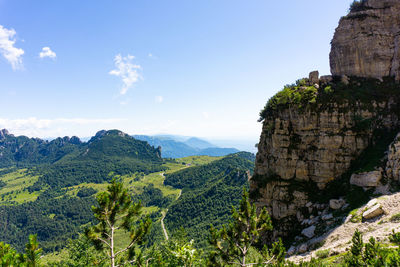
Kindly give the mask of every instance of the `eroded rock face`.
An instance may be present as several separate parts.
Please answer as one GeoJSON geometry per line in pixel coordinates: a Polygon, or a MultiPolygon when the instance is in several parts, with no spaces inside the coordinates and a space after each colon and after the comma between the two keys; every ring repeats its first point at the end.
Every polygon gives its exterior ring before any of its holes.
{"type": "Polygon", "coordinates": [[[333,37],[330,58],[331,74],[337,76],[344,75],[351,76],[381,78],[387,76],[394,76],[396,80],[400,80],[400,0],[367,0],[364,4],[341,19],[333,37]]]}
{"type": "Polygon", "coordinates": [[[389,112],[382,112],[381,107],[386,107],[385,103],[373,103],[374,109],[365,109],[355,106],[350,108],[345,104],[331,103],[331,108],[317,111],[308,110],[302,111],[292,108],[284,109],[267,117],[264,121],[257,154],[254,175],[250,181],[250,190],[253,200],[258,207],[267,207],[270,214],[275,221],[276,235],[281,236],[289,235],[302,218],[308,218],[311,214],[306,204],[312,200],[313,195],[321,194],[329,182],[338,178],[349,169],[351,164],[370,143],[373,137],[373,127],[368,127],[356,130],[357,121],[361,117],[365,120],[376,120],[382,123],[381,127],[390,129],[397,124],[398,118],[389,112]]]}
{"type": "Polygon", "coordinates": [[[400,182],[400,132],[396,137],[394,141],[389,147],[388,156],[388,160],[386,166],[386,174],[389,178],[394,180],[400,182]]]}

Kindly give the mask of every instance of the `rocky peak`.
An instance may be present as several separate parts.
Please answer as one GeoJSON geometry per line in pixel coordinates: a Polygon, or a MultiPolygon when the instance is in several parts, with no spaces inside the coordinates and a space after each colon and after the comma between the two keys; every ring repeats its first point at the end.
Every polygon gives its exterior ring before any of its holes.
{"type": "Polygon", "coordinates": [[[125,137],[129,135],[121,131],[117,130],[101,130],[97,132],[96,135],[89,140],[89,143],[95,140],[100,139],[105,136],[116,136],[125,137]]]}
{"type": "Polygon", "coordinates": [[[9,130],[3,129],[1,130],[0,131],[0,140],[3,139],[7,138],[5,137],[8,136],[10,135],[8,131],[9,130]]]}
{"type": "Polygon", "coordinates": [[[340,76],[344,75],[348,76],[367,77],[382,79],[382,77],[391,76],[400,81],[400,1],[396,0],[361,0],[353,3],[347,16],[342,17],[336,30],[331,45],[330,59],[331,73],[335,76],[340,76]]]}

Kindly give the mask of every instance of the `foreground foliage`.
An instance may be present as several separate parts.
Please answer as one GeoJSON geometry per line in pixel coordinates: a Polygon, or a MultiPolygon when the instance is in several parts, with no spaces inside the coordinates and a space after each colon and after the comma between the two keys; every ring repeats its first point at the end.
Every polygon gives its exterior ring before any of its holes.
{"type": "Polygon", "coordinates": [[[28,243],[26,245],[25,254],[19,253],[8,244],[0,242],[0,266],[9,266],[32,267],[39,266],[40,257],[42,250],[39,246],[36,235],[30,235],[28,243]]]}
{"type": "Polygon", "coordinates": [[[108,191],[100,193],[97,195],[98,206],[92,208],[94,213],[95,218],[100,222],[97,225],[87,229],[85,233],[89,240],[91,240],[97,249],[105,251],[112,267],[135,262],[135,245],[139,245],[143,244],[144,238],[149,231],[151,225],[151,221],[148,217],[144,220],[137,223],[137,219],[141,213],[141,202],[133,203],[130,196],[121,183],[113,180],[108,187],[108,191]],[[129,236],[129,244],[118,251],[115,244],[116,240],[115,235],[118,230],[126,231],[129,236]]]}
{"type": "Polygon", "coordinates": [[[209,258],[208,266],[213,266],[236,265],[243,267],[259,264],[261,265],[276,264],[283,262],[285,254],[285,250],[281,241],[274,243],[271,250],[265,246],[261,253],[261,257],[254,262],[249,263],[248,257],[251,250],[260,240],[261,235],[273,229],[272,222],[265,208],[257,215],[255,204],[250,205],[248,194],[244,189],[242,201],[241,199],[239,210],[233,209],[232,214],[233,222],[219,230],[213,228],[209,229],[211,233],[210,244],[214,247],[209,258]]]}

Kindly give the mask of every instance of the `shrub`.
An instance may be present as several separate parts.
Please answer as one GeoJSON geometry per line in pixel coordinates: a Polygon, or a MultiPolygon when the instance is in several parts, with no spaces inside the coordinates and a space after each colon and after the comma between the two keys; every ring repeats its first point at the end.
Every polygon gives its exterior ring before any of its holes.
{"type": "Polygon", "coordinates": [[[328,249],[324,249],[326,250],[320,250],[316,252],[316,256],[321,259],[326,258],[329,256],[330,250],[328,249]]]}
{"type": "Polygon", "coordinates": [[[396,214],[392,216],[391,215],[390,221],[393,222],[400,222],[400,213],[398,213],[396,214]]]}
{"type": "Polygon", "coordinates": [[[365,3],[368,1],[365,0],[354,0],[350,6],[350,7],[349,11],[351,12],[355,12],[362,11],[366,9],[365,3]]]}

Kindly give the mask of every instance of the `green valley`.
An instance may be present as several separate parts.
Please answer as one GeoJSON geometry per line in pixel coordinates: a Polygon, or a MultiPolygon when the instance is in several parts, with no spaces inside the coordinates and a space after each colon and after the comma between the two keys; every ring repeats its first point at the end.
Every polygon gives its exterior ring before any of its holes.
{"type": "MultiPolygon", "coordinates": [[[[50,141],[17,137],[7,134],[0,142],[6,158],[0,171],[0,213],[0,224],[5,230],[0,233],[0,240],[10,244],[21,252],[30,234],[37,234],[38,241],[46,256],[46,261],[56,258],[62,259],[68,253],[65,249],[66,241],[76,239],[83,229],[95,221],[90,208],[95,204],[95,194],[106,190],[111,179],[117,179],[128,189],[133,201],[143,203],[143,216],[149,216],[154,222],[148,238],[147,247],[165,240],[161,225],[161,217],[165,215],[164,225],[169,236],[174,236],[183,226],[189,238],[193,238],[197,247],[205,247],[210,223],[218,226],[229,221],[230,207],[239,203],[242,187],[248,187],[248,176],[252,171],[254,163],[254,155],[242,152],[223,157],[193,156],[175,159],[162,159],[160,153],[160,149],[152,147],[145,142],[137,140],[117,130],[99,132],[86,143],[74,138],[60,138],[50,141]],[[30,153],[19,154],[26,146],[30,147],[30,153]]],[[[126,233],[117,230],[118,244],[123,244],[127,237],[126,233]]]]}

